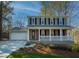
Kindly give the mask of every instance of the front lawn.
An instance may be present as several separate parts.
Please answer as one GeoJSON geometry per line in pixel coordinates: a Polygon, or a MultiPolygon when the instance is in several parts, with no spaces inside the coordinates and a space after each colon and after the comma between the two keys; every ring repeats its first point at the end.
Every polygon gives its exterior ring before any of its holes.
{"type": "Polygon", "coordinates": [[[11,54],[7,57],[10,58],[65,58],[68,57],[60,54],[43,54],[31,53],[15,53],[17,52],[11,54]]]}

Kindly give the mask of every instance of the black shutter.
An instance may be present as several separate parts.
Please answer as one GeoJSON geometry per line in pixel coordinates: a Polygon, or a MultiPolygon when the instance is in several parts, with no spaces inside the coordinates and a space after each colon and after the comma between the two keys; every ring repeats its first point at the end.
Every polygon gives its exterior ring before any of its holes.
{"type": "Polygon", "coordinates": [[[62,18],[63,26],[64,24],[64,18],[62,18]]]}
{"type": "Polygon", "coordinates": [[[45,26],[46,24],[46,17],[45,19],[45,26]]]}
{"type": "Polygon", "coordinates": [[[53,18],[53,22],[55,26],[55,18],[53,18]]]}
{"type": "Polygon", "coordinates": [[[59,26],[59,18],[57,18],[57,23],[59,26]]]}
{"type": "Polygon", "coordinates": [[[29,23],[31,26],[32,23],[31,18],[29,18],[29,23]]]}
{"type": "Polygon", "coordinates": [[[41,24],[41,17],[40,20],[39,19],[40,22],[40,26],[41,24]]]}

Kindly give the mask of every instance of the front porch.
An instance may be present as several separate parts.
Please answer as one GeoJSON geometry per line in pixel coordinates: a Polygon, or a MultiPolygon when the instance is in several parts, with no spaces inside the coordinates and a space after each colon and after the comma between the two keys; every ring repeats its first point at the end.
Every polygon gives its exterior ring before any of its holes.
{"type": "Polygon", "coordinates": [[[40,41],[52,41],[53,42],[58,41],[56,42],[63,41],[72,41],[72,40],[70,36],[40,36],[40,41]]]}
{"type": "Polygon", "coordinates": [[[70,33],[70,30],[66,29],[29,29],[28,33],[29,31],[29,41],[34,41],[47,42],[59,42],[57,43],[64,42],[62,43],[67,42],[72,42],[73,40],[70,33]]]}

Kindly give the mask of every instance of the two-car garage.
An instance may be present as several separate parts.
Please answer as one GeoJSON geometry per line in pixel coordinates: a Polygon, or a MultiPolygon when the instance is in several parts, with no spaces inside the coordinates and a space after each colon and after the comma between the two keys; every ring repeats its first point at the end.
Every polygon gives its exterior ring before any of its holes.
{"type": "Polygon", "coordinates": [[[20,40],[18,41],[23,40],[27,40],[27,32],[25,31],[12,31],[10,35],[10,40],[20,40]]]}

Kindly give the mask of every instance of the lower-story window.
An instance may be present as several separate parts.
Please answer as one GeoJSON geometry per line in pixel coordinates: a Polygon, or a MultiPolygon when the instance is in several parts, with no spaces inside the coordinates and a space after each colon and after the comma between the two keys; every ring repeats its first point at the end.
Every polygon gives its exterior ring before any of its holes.
{"type": "Polygon", "coordinates": [[[49,36],[49,30],[47,28],[45,31],[45,36],[49,36]]]}
{"type": "Polygon", "coordinates": [[[61,30],[58,29],[54,30],[54,36],[60,36],[60,31],[61,30]]]}
{"type": "Polygon", "coordinates": [[[52,28],[51,32],[51,36],[54,36],[54,30],[52,28]]]}
{"type": "Polygon", "coordinates": [[[58,29],[52,29],[51,32],[51,36],[60,36],[60,30],[58,29]]]}
{"type": "Polygon", "coordinates": [[[67,36],[67,30],[62,30],[62,32],[63,36],[67,36]]]}
{"type": "Polygon", "coordinates": [[[40,35],[43,36],[45,35],[43,28],[41,31],[40,29],[40,35]]]}
{"type": "Polygon", "coordinates": [[[49,30],[47,29],[44,30],[43,28],[41,31],[40,29],[40,35],[43,36],[49,36],[49,30]]]}
{"type": "MultiPolygon", "coordinates": [[[[43,36],[49,36],[50,34],[50,33],[49,29],[41,29],[40,31],[40,35],[43,36]]],[[[60,29],[52,29],[51,32],[51,36],[60,36],[60,29]]],[[[62,30],[62,34],[63,36],[67,36],[67,30],[62,30]]]]}

